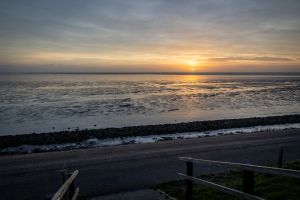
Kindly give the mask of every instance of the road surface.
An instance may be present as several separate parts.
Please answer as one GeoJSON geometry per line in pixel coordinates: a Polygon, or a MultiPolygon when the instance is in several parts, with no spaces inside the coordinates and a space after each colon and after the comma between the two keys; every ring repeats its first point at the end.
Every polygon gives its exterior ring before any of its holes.
{"type": "MultiPolygon", "coordinates": [[[[139,144],[78,150],[59,152],[40,153],[24,155],[4,156],[0,156],[0,199],[10,200],[35,199],[43,199],[47,193],[52,193],[56,191],[61,183],[60,170],[66,168],[71,170],[75,169],[79,169],[78,184],[80,188],[80,194],[86,196],[96,196],[119,192],[131,191],[148,188],[156,184],[178,178],[177,172],[185,172],[185,163],[177,159],[178,156],[191,156],[201,158],[257,164],[262,164],[277,163],[278,145],[284,145],[284,160],[300,159],[300,129],[292,129],[292,130],[252,133],[244,134],[181,140],[166,141],[157,143],[139,144]]],[[[207,165],[197,165],[194,173],[198,174],[214,172],[225,169],[207,165]]]]}

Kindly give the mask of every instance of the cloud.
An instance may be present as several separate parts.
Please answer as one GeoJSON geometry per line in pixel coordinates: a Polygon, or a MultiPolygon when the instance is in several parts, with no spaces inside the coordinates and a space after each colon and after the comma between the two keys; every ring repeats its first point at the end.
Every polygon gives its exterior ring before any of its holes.
{"type": "MultiPolygon", "coordinates": [[[[185,1],[179,0],[132,0],[128,1],[120,0],[53,0],[49,1],[33,0],[20,1],[16,0],[0,0],[0,64],[9,63],[16,61],[21,61],[24,56],[29,57],[38,53],[47,53],[52,52],[66,54],[79,53],[77,54],[105,55],[115,58],[125,55],[137,60],[153,54],[153,60],[166,60],[184,55],[192,55],[194,60],[193,54],[200,57],[208,57],[219,54],[220,58],[211,58],[211,60],[217,62],[238,60],[243,61],[275,61],[286,62],[290,61],[289,55],[293,56],[300,52],[300,0],[253,0],[249,1],[231,0],[222,1],[210,0],[189,0],[185,1]],[[288,58],[259,57],[245,58],[240,55],[279,55],[283,52],[288,58]],[[226,51],[226,55],[235,55],[236,57],[227,58],[221,53],[226,51]]],[[[59,62],[55,58],[48,62],[48,58],[46,63],[41,61],[40,65],[59,62]]],[[[127,62],[131,65],[137,61],[127,62]]],[[[116,58],[116,67],[119,62],[116,58]]],[[[32,63],[37,63],[33,58],[32,63]]],[[[73,64],[76,64],[75,56],[73,64]]]]}
{"type": "Polygon", "coordinates": [[[210,58],[209,61],[219,62],[236,61],[264,61],[277,62],[284,61],[293,61],[293,59],[284,57],[271,57],[265,56],[263,57],[220,57],[210,58]]]}

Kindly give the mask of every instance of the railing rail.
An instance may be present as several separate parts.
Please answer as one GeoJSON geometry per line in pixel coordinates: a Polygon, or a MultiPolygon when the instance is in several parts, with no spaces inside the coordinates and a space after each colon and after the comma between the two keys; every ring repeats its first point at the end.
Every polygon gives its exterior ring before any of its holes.
{"type": "Polygon", "coordinates": [[[263,166],[248,164],[238,163],[221,161],[207,160],[203,159],[199,159],[188,157],[179,157],[179,160],[195,163],[207,163],[214,164],[231,166],[245,170],[257,172],[265,174],[277,175],[282,176],[292,177],[295,178],[300,179],[300,171],[298,170],[287,169],[281,168],[271,167],[263,166]]]}
{"type": "Polygon", "coordinates": [[[190,181],[195,181],[200,184],[204,186],[212,188],[226,193],[237,197],[242,199],[249,200],[263,200],[265,199],[249,194],[224,186],[208,181],[191,176],[188,176],[184,174],[180,173],[177,173],[181,176],[186,178],[184,179],[192,180],[190,181]]]}
{"type": "Polygon", "coordinates": [[[192,194],[193,180],[201,184],[201,185],[209,187],[235,196],[243,199],[254,200],[264,200],[260,197],[254,196],[255,176],[255,172],[266,174],[276,175],[290,177],[300,179],[300,170],[296,170],[288,169],[281,168],[283,159],[283,146],[280,146],[279,152],[278,167],[272,167],[262,166],[250,164],[238,163],[212,160],[200,159],[189,157],[179,157],[179,160],[186,162],[186,174],[179,173],[180,176],[185,177],[186,181],[186,200],[192,200],[192,194]],[[228,166],[238,168],[243,170],[243,192],[230,188],[211,182],[199,178],[193,177],[193,163],[199,164],[205,163],[217,165],[228,166]]]}
{"type": "Polygon", "coordinates": [[[70,174],[68,178],[58,190],[51,199],[52,200],[65,200],[63,199],[72,200],[76,200],[78,196],[79,192],[79,187],[75,188],[75,180],[80,171],[76,170],[71,174],[70,174]]]}

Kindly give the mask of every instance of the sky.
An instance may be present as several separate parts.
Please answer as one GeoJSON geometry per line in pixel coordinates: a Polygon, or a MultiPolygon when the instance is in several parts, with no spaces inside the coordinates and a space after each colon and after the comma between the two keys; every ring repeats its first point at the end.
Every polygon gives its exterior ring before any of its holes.
{"type": "Polygon", "coordinates": [[[0,72],[300,72],[300,0],[295,0],[150,0],[27,0],[0,0],[0,72]]]}

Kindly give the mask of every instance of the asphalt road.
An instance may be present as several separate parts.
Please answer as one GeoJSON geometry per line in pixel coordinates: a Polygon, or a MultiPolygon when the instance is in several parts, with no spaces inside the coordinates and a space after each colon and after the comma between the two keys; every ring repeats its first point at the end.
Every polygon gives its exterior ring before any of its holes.
{"type": "MultiPolygon", "coordinates": [[[[26,155],[4,156],[0,156],[0,199],[10,200],[35,199],[44,199],[45,194],[55,192],[58,188],[61,182],[60,170],[66,168],[70,170],[79,169],[79,175],[77,183],[80,187],[81,195],[90,196],[95,196],[113,193],[143,189],[148,188],[158,183],[178,178],[177,172],[185,172],[185,163],[177,159],[178,156],[191,156],[200,158],[258,164],[262,164],[277,163],[278,145],[284,145],[284,160],[300,159],[300,129],[289,130],[273,132],[265,132],[237,135],[233,135],[182,140],[167,141],[156,143],[127,145],[112,147],[107,147],[60,152],[40,153],[26,155]]],[[[223,168],[207,165],[197,165],[195,171],[196,174],[208,173],[223,170],[223,168]]]]}

